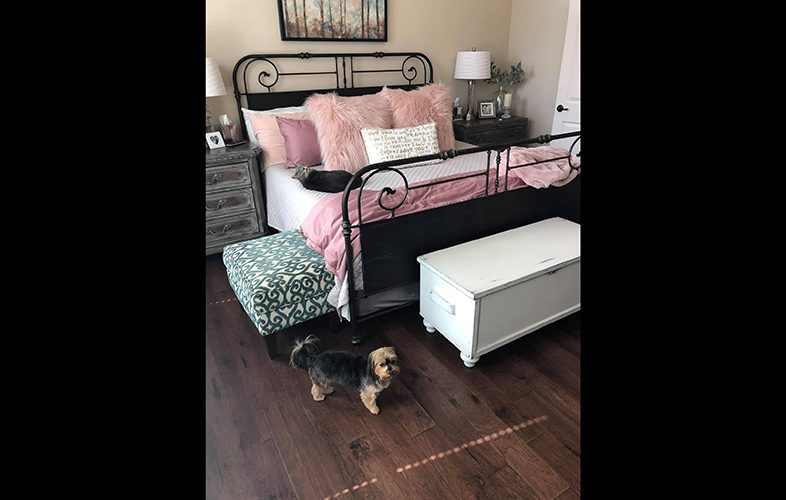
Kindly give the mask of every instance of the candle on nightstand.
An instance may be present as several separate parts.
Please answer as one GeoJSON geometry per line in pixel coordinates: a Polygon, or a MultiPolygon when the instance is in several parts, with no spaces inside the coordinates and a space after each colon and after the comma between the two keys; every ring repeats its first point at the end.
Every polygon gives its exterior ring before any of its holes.
{"type": "Polygon", "coordinates": [[[506,107],[511,107],[512,95],[511,93],[507,93],[504,95],[503,106],[506,107]]]}

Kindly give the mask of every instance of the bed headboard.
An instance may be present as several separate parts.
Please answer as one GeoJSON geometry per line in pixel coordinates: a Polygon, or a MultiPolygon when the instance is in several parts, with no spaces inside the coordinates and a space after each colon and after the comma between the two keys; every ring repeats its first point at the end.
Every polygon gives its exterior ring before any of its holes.
{"type": "Polygon", "coordinates": [[[433,82],[433,67],[428,57],[419,52],[324,53],[320,54],[301,52],[290,54],[255,54],[247,55],[238,60],[233,70],[232,78],[239,119],[242,125],[244,139],[248,137],[241,109],[263,110],[291,106],[299,106],[313,93],[337,92],[340,96],[353,96],[377,93],[384,86],[409,90],[433,82]],[[274,87],[287,79],[286,88],[302,87],[302,90],[275,91],[274,87]],[[325,87],[332,84],[333,80],[329,75],[334,75],[335,87],[325,87]],[[356,86],[367,82],[376,83],[368,86],[356,86]],[[377,83],[383,75],[386,81],[377,83]]]}

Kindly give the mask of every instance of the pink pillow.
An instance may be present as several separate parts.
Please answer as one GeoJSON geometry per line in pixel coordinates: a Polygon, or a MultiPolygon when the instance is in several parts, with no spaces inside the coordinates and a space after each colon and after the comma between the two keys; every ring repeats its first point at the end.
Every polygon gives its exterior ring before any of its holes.
{"type": "Polygon", "coordinates": [[[284,137],[286,153],[286,166],[290,168],[294,167],[296,163],[302,163],[308,166],[317,165],[321,163],[321,158],[319,145],[316,130],[313,123],[309,120],[301,120],[279,117],[276,117],[281,135],[284,137]]]}
{"type": "MultiPolygon", "coordinates": [[[[257,140],[263,152],[263,160],[265,168],[271,165],[281,164],[287,162],[287,152],[285,146],[285,140],[280,131],[278,123],[276,119],[276,115],[266,115],[255,113],[249,116],[257,140]]],[[[290,119],[304,119],[308,118],[308,113],[303,112],[301,113],[289,113],[284,116],[290,119]]]]}
{"type": "Polygon", "coordinates": [[[443,84],[431,84],[411,91],[406,91],[399,89],[383,88],[380,93],[389,101],[393,114],[395,128],[407,128],[434,122],[436,123],[439,146],[441,150],[453,149],[455,145],[452,117],[452,93],[449,87],[443,84]]]}
{"type": "Polygon", "coordinates": [[[350,97],[341,97],[334,93],[327,94],[314,94],[307,98],[304,104],[316,128],[325,170],[344,170],[352,173],[369,164],[360,129],[365,128],[376,128],[387,129],[393,127],[393,117],[388,100],[381,93],[350,97]]]}

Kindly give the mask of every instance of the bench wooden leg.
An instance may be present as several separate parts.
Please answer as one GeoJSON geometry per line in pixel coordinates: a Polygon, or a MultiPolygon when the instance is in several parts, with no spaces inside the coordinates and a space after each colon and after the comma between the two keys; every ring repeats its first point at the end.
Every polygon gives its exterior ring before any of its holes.
{"type": "Polygon", "coordinates": [[[350,326],[352,334],[351,342],[354,346],[358,346],[361,342],[362,338],[360,333],[358,330],[357,325],[355,321],[350,321],[350,326]]]}
{"type": "Polygon", "coordinates": [[[276,341],[275,334],[265,335],[264,338],[268,353],[269,359],[274,359],[277,354],[277,345],[276,341]]]}
{"type": "Polygon", "coordinates": [[[328,328],[330,333],[336,333],[339,331],[341,322],[337,312],[329,312],[328,315],[328,328]]]}

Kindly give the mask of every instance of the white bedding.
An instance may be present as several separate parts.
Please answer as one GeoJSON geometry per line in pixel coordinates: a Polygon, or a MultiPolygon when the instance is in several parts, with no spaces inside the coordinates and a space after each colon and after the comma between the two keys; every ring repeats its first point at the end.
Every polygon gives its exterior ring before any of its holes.
{"type": "MultiPolygon", "coordinates": [[[[299,181],[292,179],[293,169],[289,169],[282,165],[274,165],[265,169],[266,209],[268,225],[280,231],[294,230],[298,229],[315,204],[320,200],[332,194],[308,190],[303,187],[299,181]]],[[[410,184],[421,181],[465,171],[478,170],[478,155],[467,155],[447,160],[442,163],[404,170],[410,184]]],[[[404,183],[396,173],[376,174],[365,187],[369,189],[380,189],[386,186],[395,187],[404,183]]],[[[465,149],[473,146],[456,140],[456,150],[465,149]]],[[[485,166],[485,153],[478,153],[483,156],[481,166],[485,166]]],[[[321,170],[323,166],[312,167],[321,170]]],[[[495,166],[494,157],[491,166],[495,166]]]]}
{"type": "MultiPolygon", "coordinates": [[[[282,165],[274,165],[265,169],[266,209],[268,225],[280,231],[297,230],[316,203],[320,200],[332,194],[308,190],[303,187],[299,181],[292,179],[293,169],[289,169],[282,165]]],[[[321,165],[313,168],[322,169],[321,165]]]]}
{"type": "MultiPolygon", "coordinates": [[[[280,231],[297,230],[318,201],[334,194],[308,190],[303,187],[299,181],[292,179],[293,169],[289,169],[282,165],[274,165],[265,169],[266,204],[268,225],[280,231]]],[[[461,173],[475,171],[485,168],[487,155],[486,151],[448,159],[440,163],[401,169],[406,176],[409,184],[461,173]]],[[[336,285],[327,298],[328,302],[339,310],[341,316],[349,320],[350,316],[348,301],[348,288],[345,276],[336,278],[336,285]]],[[[395,188],[404,184],[403,179],[393,171],[374,175],[368,182],[365,189],[379,190],[385,187],[395,188]]],[[[356,256],[353,263],[356,286],[362,288],[362,271],[361,260],[356,256]]],[[[472,145],[457,141],[456,149],[464,149],[472,145]]],[[[496,167],[496,153],[492,151],[491,166],[496,167]]],[[[493,190],[493,178],[489,178],[489,189],[493,190]]],[[[313,168],[322,169],[321,165],[313,168]]]]}

